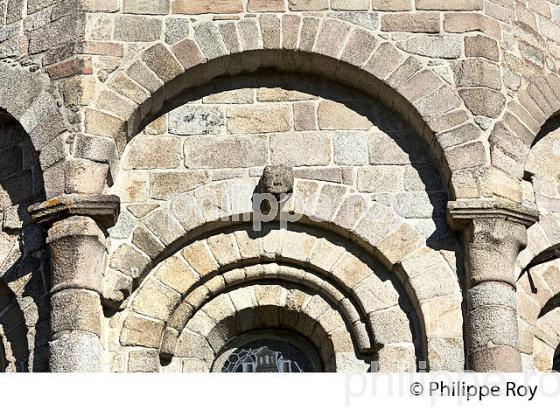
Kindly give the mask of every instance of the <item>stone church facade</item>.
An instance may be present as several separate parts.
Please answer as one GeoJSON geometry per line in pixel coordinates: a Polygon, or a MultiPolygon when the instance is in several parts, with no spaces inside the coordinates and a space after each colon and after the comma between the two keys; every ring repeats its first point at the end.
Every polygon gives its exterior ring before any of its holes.
{"type": "Polygon", "coordinates": [[[276,371],[543,371],[560,370],[560,133],[560,2],[549,0],[0,0],[0,372],[66,371],[147,372],[276,371]]]}

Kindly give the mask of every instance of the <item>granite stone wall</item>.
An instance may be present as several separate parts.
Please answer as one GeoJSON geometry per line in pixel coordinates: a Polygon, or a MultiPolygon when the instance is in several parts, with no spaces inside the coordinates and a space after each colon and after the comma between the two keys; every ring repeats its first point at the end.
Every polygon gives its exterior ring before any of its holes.
{"type": "Polygon", "coordinates": [[[240,333],[278,326],[307,337],[319,352],[327,370],[364,369],[375,359],[382,370],[551,370],[560,335],[557,311],[560,277],[555,251],[560,248],[558,159],[560,155],[557,113],[560,109],[560,4],[551,0],[156,0],[0,0],[0,362],[0,370],[17,371],[211,371],[214,360],[240,333]],[[295,177],[293,191],[276,218],[297,214],[302,217],[286,227],[269,220],[262,231],[254,232],[253,193],[258,193],[264,166],[288,165],[295,177]]]}

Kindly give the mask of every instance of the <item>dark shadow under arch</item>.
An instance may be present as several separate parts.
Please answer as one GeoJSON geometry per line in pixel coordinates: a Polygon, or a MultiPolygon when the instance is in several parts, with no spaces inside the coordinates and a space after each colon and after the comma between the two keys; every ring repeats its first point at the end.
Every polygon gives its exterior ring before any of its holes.
{"type": "Polygon", "coordinates": [[[0,279],[12,294],[10,305],[0,317],[0,326],[4,327],[4,335],[16,359],[16,367],[18,371],[43,371],[47,369],[48,317],[48,276],[46,271],[47,259],[44,244],[44,234],[41,227],[32,223],[27,212],[28,205],[45,200],[44,184],[38,154],[29,136],[18,122],[4,111],[0,111],[0,212],[4,215],[0,234],[3,245],[0,252],[0,279]]]}
{"type": "Polygon", "coordinates": [[[556,349],[553,360],[553,365],[552,370],[556,372],[560,372],[560,344],[556,349]]]}
{"type": "MultiPolygon", "coordinates": [[[[147,117],[140,127],[142,130],[154,120],[185,104],[200,100],[208,95],[245,88],[280,88],[286,90],[301,92],[340,103],[369,120],[381,132],[389,136],[394,143],[408,156],[410,164],[389,162],[380,165],[410,165],[416,170],[425,188],[421,191],[411,191],[400,194],[402,199],[401,207],[406,207],[407,201],[406,195],[412,195],[416,192],[425,192],[433,208],[431,217],[436,229],[427,239],[427,244],[434,249],[456,250],[457,239],[447,225],[446,208],[449,197],[446,180],[442,177],[431,147],[419,133],[398,113],[390,109],[379,99],[333,80],[310,74],[301,74],[283,73],[273,69],[263,69],[249,75],[243,74],[218,78],[209,83],[185,90],[165,103],[158,112],[147,117]]],[[[342,132],[335,130],[316,130],[312,132],[342,132]]],[[[367,132],[349,130],[348,132],[367,132]]],[[[299,171],[295,168],[296,178],[299,171]]]]}
{"type": "MultiPolygon", "coordinates": [[[[435,124],[441,116],[425,119],[418,111],[413,102],[409,101],[385,80],[381,79],[359,67],[329,56],[301,50],[277,49],[268,50],[248,50],[223,56],[195,65],[158,88],[130,115],[126,121],[119,120],[120,124],[115,132],[118,150],[121,154],[127,143],[151,122],[162,114],[169,111],[171,101],[183,94],[219,79],[235,77],[242,74],[269,73],[293,73],[316,76],[360,91],[372,98],[378,100],[388,108],[393,109],[422,137],[436,162],[438,171],[445,186],[449,186],[450,199],[455,199],[455,194],[448,161],[442,147],[435,137],[435,133],[446,131],[435,124]],[[427,124],[429,119],[433,124],[427,124]]],[[[438,88],[450,86],[435,73],[434,78],[439,79],[438,88]]],[[[462,106],[458,105],[452,111],[463,111],[466,119],[468,115],[462,106]]],[[[462,100],[452,89],[458,103],[462,100]]],[[[115,169],[112,177],[116,175],[115,169]]],[[[425,71],[431,71],[427,67],[425,71]]]]}

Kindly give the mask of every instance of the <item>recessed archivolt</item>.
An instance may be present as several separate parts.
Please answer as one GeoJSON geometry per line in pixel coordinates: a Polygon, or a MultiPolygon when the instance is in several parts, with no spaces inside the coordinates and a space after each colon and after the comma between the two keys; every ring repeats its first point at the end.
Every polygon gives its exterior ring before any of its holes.
{"type": "Polygon", "coordinates": [[[365,357],[371,355],[373,348],[373,338],[366,328],[367,317],[362,307],[354,305],[357,303],[355,296],[343,293],[327,280],[323,280],[317,273],[311,273],[300,268],[274,263],[252,265],[227,271],[221,275],[215,276],[206,283],[202,284],[187,295],[181,302],[179,306],[172,314],[162,343],[165,347],[165,354],[174,355],[173,343],[177,336],[196,312],[203,307],[206,300],[233,287],[244,286],[254,282],[280,282],[303,287],[309,291],[319,294],[333,306],[337,306],[341,316],[349,327],[356,345],[356,351],[361,353],[365,357]]]}
{"type": "MultiPolygon", "coordinates": [[[[261,330],[287,329],[308,339],[320,354],[325,371],[366,370],[368,365],[356,359],[351,336],[344,321],[337,310],[320,295],[300,289],[283,285],[268,285],[254,284],[235,289],[214,298],[197,311],[178,337],[176,352],[171,365],[176,365],[177,360],[182,361],[182,371],[209,371],[215,359],[220,356],[227,342],[247,332],[261,330]],[[353,363],[353,369],[348,363],[353,363]]],[[[414,354],[412,364],[414,369],[414,354]]]]}
{"type": "Polygon", "coordinates": [[[291,44],[281,39],[281,21],[275,15],[263,15],[260,19],[244,18],[237,22],[204,22],[194,27],[193,36],[170,47],[163,44],[154,45],[114,72],[98,92],[92,106],[86,113],[86,130],[88,134],[114,138],[121,153],[129,140],[151,121],[170,109],[169,102],[186,90],[210,83],[215,77],[236,75],[270,68],[283,72],[310,73],[345,84],[382,101],[387,106],[396,111],[434,148],[432,154],[439,162],[439,170],[443,180],[451,185],[451,196],[455,192],[451,175],[454,171],[485,165],[487,154],[480,136],[463,145],[442,146],[439,138],[449,132],[462,132],[463,127],[481,134],[472,117],[457,92],[421,59],[408,55],[374,33],[346,22],[334,19],[285,15],[284,19],[294,17],[298,24],[290,29],[300,33],[291,44]],[[332,35],[342,36],[344,41],[333,41],[332,35]],[[245,30],[254,30],[250,36],[245,30]]]}
{"type": "MultiPolygon", "coordinates": [[[[384,267],[378,266],[379,272],[372,270],[373,260],[365,262],[352,254],[342,245],[303,231],[273,230],[266,234],[243,230],[238,230],[228,234],[221,233],[204,240],[194,242],[175,255],[162,262],[146,280],[129,305],[132,310],[143,316],[153,317],[168,323],[161,344],[163,353],[171,356],[175,354],[175,344],[178,336],[193,317],[209,300],[233,287],[246,286],[259,281],[276,281],[296,286],[302,286],[309,292],[319,294],[339,311],[347,326],[356,349],[356,354],[363,359],[373,359],[374,343],[399,343],[413,349],[411,327],[407,314],[413,316],[410,305],[406,313],[400,305],[404,303],[390,278],[383,274],[384,267]],[[385,319],[390,320],[403,326],[397,333],[401,339],[395,340],[394,329],[373,337],[372,325],[385,319]],[[153,293],[167,292],[170,297],[175,296],[180,299],[172,303],[170,298],[154,300],[153,293]],[[170,293],[171,288],[178,294],[170,293]],[[165,311],[172,305],[171,311],[165,311]]],[[[130,332],[125,331],[121,340],[134,345],[136,341],[130,332]]],[[[125,321],[124,328],[133,327],[125,321]]],[[[140,317],[135,317],[131,322],[135,323],[140,317]]],[[[416,329],[416,334],[420,334],[420,329],[416,329]]]]}
{"type": "MultiPolygon", "coordinates": [[[[268,278],[294,284],[305,285],[314,292],[321,292],[324,298],[337,307],[346,321],[357,352],[363,356],[375,350],[375,344],[387,346],[385,353],[399,351],[395,344],[401,344],[402,350],[412,347],[415,339],[418,359],[427,354],[432,369],[462,369],[462,325],[461,298],[456,276],[439,253],[420,246],[401,262],[392,266],[396,274],[391,277],[386,269],[357,247],[310,227],[303,227],[293,230],[269,228],[260,233],[242,228],[232,228],[231,232],[211,235],[206,239],[193,241],[176,254],[162,261],[150,274],[126,305],[135,314],[126,315],[121,340],[122,344],[137,345],[143,336],[137,329],[149,325],[159,329],[147,344],[150,348],[159,349],[165,354],[173,354],[175,341],[188,320],[205,300],[223,291],[229,286],[237,286],[268,278]],[[397,291],[400,286],[406,288],[406,293],[397,291]]],[[[397,360],[384,361],[387,368],[397,360]]]]}

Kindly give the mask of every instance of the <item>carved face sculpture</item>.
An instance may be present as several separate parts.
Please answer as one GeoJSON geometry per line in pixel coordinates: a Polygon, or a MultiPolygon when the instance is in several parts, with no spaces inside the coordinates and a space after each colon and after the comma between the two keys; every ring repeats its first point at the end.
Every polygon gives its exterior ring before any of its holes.
{"type": "Polygon", "coordinates": [[[283,194],[288,194],[293,191],[294,179],[294,175],[293,171],[290,167],[283,165],[279,165],[275,166],[268,166],[264,168],[262,183],[264,193],[269,193],[278,198],[283,194]]]}

